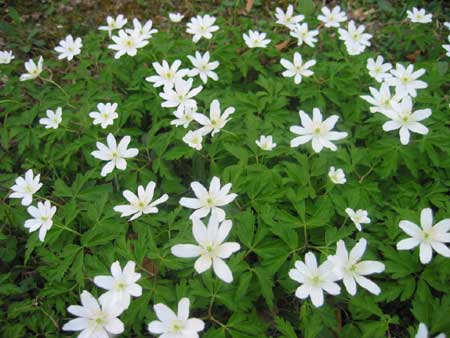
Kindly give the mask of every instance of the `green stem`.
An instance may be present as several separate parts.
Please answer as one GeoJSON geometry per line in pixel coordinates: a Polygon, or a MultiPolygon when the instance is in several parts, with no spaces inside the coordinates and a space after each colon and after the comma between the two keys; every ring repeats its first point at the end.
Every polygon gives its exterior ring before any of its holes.
{"type": "Polygon", "coordinates": [[[62,225],[54,223],[56,224],[53,224],[57,227],[62,229],[73,233],[79,236],[82,236],[82,234],[77,231],[62,225]]]}
{"type": "MultiPolygon", "coordinates": [[[[42,77],[40,78],[45,82],[51,83],[52,84],[62,91],[67,98],[69,99],[70,97],[68,93],[64,90],[62,86],[61,86],[57,83],[51,79],[50,78],[46,78],[42,77]]],[[[75,108],[75,106],[74,106],[68,102],[67,103],[70,107],[75,108]]]]}

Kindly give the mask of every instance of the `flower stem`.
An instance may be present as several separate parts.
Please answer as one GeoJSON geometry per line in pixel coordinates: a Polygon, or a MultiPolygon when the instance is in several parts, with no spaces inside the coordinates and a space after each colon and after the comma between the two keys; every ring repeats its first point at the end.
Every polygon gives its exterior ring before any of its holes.
{"type": "MultiPolygon", "coordinates": [[[[53,80],[49,78],[40,77],[45,82],[51,83],[52,84],[62,91],[67,98],[69,99],[70,97],[68,93],[64,90],[62,86],[61,86],[53,80]]],[[[67,103],[70,107],[75,108],[75,106],[74,106],[68,102],[67,103]]]]}
{"type": "Polygon", "coordinates": [[[73,233],[79,236],[82,236],[82,234],[77,231],[63,225],[57,224],[55,223],[54,225],[57,227],[62,229],[73,233]]]}

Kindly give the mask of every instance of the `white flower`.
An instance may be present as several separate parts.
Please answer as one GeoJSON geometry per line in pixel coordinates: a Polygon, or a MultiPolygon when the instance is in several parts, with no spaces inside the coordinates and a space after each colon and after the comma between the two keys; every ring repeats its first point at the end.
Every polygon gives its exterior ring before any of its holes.
{"type": "Polygon", "coordinates": [[[260,140],[256,140],[255,142],[258,146],[260,148],[263,150],[267,151],[271,151],[272,149],[276,147],[277,143],[273,143],[272,137],[271,135],[267,136],[261,135],[260,138],[260,140]]]}
{"type": "Polygon", "coordinates": [[[174,84],[174,89],[166,86],[164,87],[164,91],[158,95],[165,100],[161,105],[163,107],[175,108],[176,106],[178,112],[183,111],[187,107],[191,107],[197,106],[196,102],[193,98],[199,93],[200,93],[203,88],[201,85],[192,89],[193,78],[187,80],[177,79],[174,84]]]}
{"type": "Polygon", "coordinates": [[[294,77],[295,84],[299,84],[302,80],[302,76],[308,77],[313,75],[313,71],[308,69],[316,64],[316,60],[309,60],[303,64],[303,62],[301,54],[297,52],[294,53],[293,63],[283,58],[279,61],[286,70],[282,74],[283,77],[294,77]]]}
{"type": "Polygon", "coordinates": [[[290,131],[295,134],[300,135],[291,140],[290,145],[292,147],[296,147],[307,142],[312,141],[312,148],[318,154],[324,147],[336,152],[337,147],[331,142],[345,138],[348,134],[345,132],[340,132],[332,131],[339,117],[336,114],[331,116],[324,121],[322,121],[322,115],[319,108],[313,108],[313,119],[311,120],[309,116],[305,112],[300,110],[299,113],[302,126],[291,126],[290,131]]]}
{"type": "Polygon", "coordinates": [[[341,10],[340,6],[335,6],[332,10],[331,12],[328,7],[322,7],[321,11],[323,15],[319,15],[317,18],[325,24],[325,27],[333,27],[337,28],[340,27],[340,23],[343,22],[347,21],[347,17],[345,13],[346,12],[341,11],[341,10]]]}
{"type": "Polygon", "coordinates": [[[317,40],[316,36],[319,34],[319,30],[309,30],[308,28],[308,24],[306,23],[302,23],[304,24],[298,24],[294,26],[290,32],[291,36],[298,39],[298,41],[297,45],[300,46],[304,43],[310,46],[310,47],[314,47],[317,40]]]}
{"type": "Polygon", "coordinates": [[[225,184],[221,189],[220,184],[220,179],[214,175],[210,183],[209,190],[208,192],[203,185],[196,181],[191,183],[191,187],[195,194],[196,198],[188,198],[184,197],[180,199],[179,203],[183,206],[192,209],[197,209],[190,215],[190,219],[199,218],[205,218],[211,211],[211,216],[215,216],[219,222],[225,219],[225,211],[220,208],[232,202],[238,195],[234,193],[229,194],[232,186],[232,183],[225,184]]]}
{"type": "Polygon", "coordinates": [[[199,75],[202,81],[206,84],[209,77],[215,81],[219,80],[218,79],[218,75],[212,71],[220,65],[218,61],[209,62],[210,56],[209,51],[205,52],[203,56],[197,51],[195,53],[195,57],[190,55],[187,56],[190,61],[194,67],[190,72],[189,76],[192,77],[199,75]]]}
{"type": "Polygon", "coordinates": [[[448,29],[450,29],[450,22],[444,22],[444,26],[448,29]]]}
{"type": "Polygon", "coordinates": [[[392,110],[382,112],[384,115],[391,119],[383,124],[383,131],[390,131],[400,129],[399,133],[401,143],[404,145],[408,144],[410,140],[410,131],[418,134],[425,135],[428,133],[428,128],[419,122],[429,117],[432,113],[431,109],[421,109],[413,112],[412,101],[411,97],[407,96],[399,103],[394,101],[391,102],[392,110]]]}
{"type": "Polygon", "coordinates": [[[250,30],[249,29],[248,34],[244,33],[243,38],[246,44],[249,48],[266,48],[267,46],[271,41],[270,39],[266,39],[266,33],[261,33],[257,31],[250,30]]]}
{"type": "Polygon", "coordinates": [[[57,209],[55,206],[51,206],[51,203],[47,200],[44,202],[38,202],[37,207],[33,206],[29,206],[27,209],[28,214],[34,218],[25,221],[24,226],[26,228],[28,228],[30,233],[35,231],[39,229],[39,238],[42,243],[45,238],[47,231],[52,227],[53,223],[52,219],[57,209]]]}
{"type": "Polygon", "coordinates": [[[339,31],[339,39],[344,41],[345,45],[346,45],[347,51],[350,55],[357,55],[363,52],[365,48],[371,45],[370,41],[368,41],[372,38],[372,34],[364,33],[365,27],[366,26],[362,25],[356,27],[354,21],[350,21],[347,30],[343,29],[344,28],[339,28],[338,33],[339,31]]]}
{"type": "Polygon", "coordinates": [[[116,261],[110,266],[111,276],[107,275],[102,275],[94,277],[93,281],[95,285],[108,291],[101,295],[99,299],[100,304],[104,305],[107,303],[111,303],[107,305],[118,307],[120,310],[125,310],[130,306],[131,296],[139,298],[142,294],[142,287],[136,283],[141,277],[141,274],[135,272],[135,261],[128,261],[122,271],[119,261],[116,261]]]}
{"type": "Polygon", "coordinates": [[[159,211],[156,206],[167,201],[169,196],[166,193],[159,198],[152,202],[154,196],[154,192],[156,185],[154,181],[150,181],[145,188],[139,184],[138,189],[138,194],[136,195],[132,192],[128,190],[123,191],[123,197],[131,204],[125,205],[120,205],[113,207],[114,211],[121,213],[121,217],[125,217],[132,216],[129,221],[136,219],[143,214],[147,214],[158,213],[159,211]]]}
{"type": "Polygon", "coordinates": [[[372,105],[370,108],[371,113],[379,112],[383,114],[389,113],[392,109],[392,102],[397,102],[401,99],[396,95],[391,95],[390,88],[388,84],[384,82],[381,86],[379,91],[373,87],[369,87],[372,96],[365,95],[359,96],[363,99],[372,105]]]}
{"type": "Polygon", "coordinates": [[[36,65],[32,59],[25,63],[25,67],[28,73],[22,74],[20,77],[20,81],[22,81],[31,80],[36,78],[39,77],[43,70],[43,60],[42,56],[40,56],[36,65]]]}
{"type": "Polygon", "coordinates": [[[41,118],[39,121],[40,124],[44,125],[46,129],[53,128],[53,129],[57,129],[62,120],[62,109],[61,107],[57,107],[54,113],[52,110],[47,110],[46,113],[47,117],[45,118],[41,118]]]}
{"type": "Polygon", "coordinates": [[[33,195],[35,193],[44,185],[40,181],[40,174],[35,175],[34,177],[32,169],[29,169],[25,174],[24,178],[19,177],[15,180],[15,184],[10,188],[14,191],[9,195],[9,198],[18,198],[22,199],[21,203],[23,206],[27,206],[31,204],[33,195]]]}
{"type": "Polygon", "coordinates": [[[414,6],[411,12],[411,10],[407,10],[407,17],[414,23],[428,23],[432,22],[432,14],[427,14],[423,8],[419,9],[415,7],[414,6]]]}
{"type": "Polygon", "coordinates": [[[412,222],[405,220],[400,221],[399,226],[411,238],[404,239],[397,243],[397,250],[409,250],[419,246],[420,254],[420,260],[422,264],[427,264],[431,261],[433,250],[445,257],[450,257],[450,250],[444,243],[450,243],[450,220],[449,218],[442,220],[433,226],[433,217],[431,208],[426,208],[421,211],[420,220],[421,228],[412,222]]]}
{"type": "Polygon", "coordinates": [[[142,40],[147,40],[151,38],[153,34],[158,32],[158,30],[152,28],[153,23],[152,20],[148,20],[143,27],[141,23],[137,18],[133,18],[133,29],[125,29],[126,33],[131,34],[129,35],[135,36],[142,40]]]}
{"type": "Polygon", "coordinates": [[[331,181],[335,184],[344,184],[346,183],[346,179],[344,171],[341,169],[337,169],[336,171],[334,166],[331,166],[329,169],[328,175],[331,181]]]}
{"type": "Polygon", "coordinates": [[[220,102],[216,99],[211,102],[210,107],[210,116],[209,118],[203,114],[195,114],[194,118],[197,122],[203,126],[200,130],[204,136],[210,133],[212,137],[221,130],[231,118],[230,117],[235,111],[235,107],[229,107],[224,110],[223,114],[221,114],[220,102]]]}
{"type": "Polygon", "coordinates": [[[164,86],[172,89],[176,81],[181,80],[185,76],[189,74],[190,70],[188,69],[178,69],[181,65],[181,60],[175,60],[170,66],[166,60],[163,60],[161,64],[157,62],[152,63],[153,67],[158,75],[149,76],[144,79],[149,82],[153,82],[153,86],[156,87],[164,86]]]}
{"type": "Polygon", "coordinates": [[[345,211],[352,221],[358,230],[358,231],[362,231],[361,223],[362,224],[368,224],[372,221],[368,218],[368,214],[367,210],[359,209],[355,211],[354,210],[350,208],[346,208],[345,211]]]}
{"type": "Polygon", "coordinates": [[[193,225],[192,229],[193,235],[199,245],[185,244],[179,244],[172,247],[171,250],[172,254],[178,257],[187,258],[199,257],[194,264],[195,270],[200,274],[208,270],[212,267],[215,274],[222,280],[227,283],[231,283],[233,279],[232,273],[228,266],[224,261],[240,249],[240,244],[235,242],[224,242],[232,229],[232,220],[224,220],[219,225],[219,220],[213,215],[211,215],[207,228],[200,219],[195,217],[192,219],[193,225]]]}
{"type": "Polygon", "coordinates": [[[369,75],[373,78],[378,82],[381,83],[385,80],[391,77],[391,75],[389,72],[392,68],[392,64],[388,63],[382,63],[384,62],[384,58],[382,56],[378,56],[375,61],[372,57],[367,60],[367,68],[369,71],[369,75]]]}
{"type": "Polygon", "coordinates": [[[158,319],[149,323],[148,328],[149,332],[157,335],[161,334],[160,338],[199,338],[198,332],[203,331],[204,329],[204,323],[202,320],[195,318],[189,318],[189,309],[190,303],[189,299],[185,297],[180,300],[178,304],[178,310],[176,315],[169,307],[161,303],[159,303],[154,305],[154,310],[158,319]]]}
{"type": "Polygon", "coordinates": [[[351,250],[349,255],[343,240],[339,240],[337,243],[336,255],[332,256],[328,256],[328,260],[333,264],[333,272],[341,279],[342,279],[348,293],[353,296],[357,293],[357,283],[359,285],[373,294],[378,295],[381,291],[378,285],[363,276],[375,273],[380,273],[384,271],[385,267],[383,263],[376,261],[360,261],[366,249],[367,241],[362,237],[355,246],[351,250]]]}
{"type": "Polygon", "coordinates": [[[184,17],[185,16],[180,13],[169,13],[169,17],[170,21],[174,22],[175,23],[182,21],[182,20],[184,17]]]}
{"type": "Polygon", "coordinates": [[[131,140],[130,136],[126,136],[122,138],[118,145],[117,145],[115,137],[110,133],[107,136],[107,146],[100,142],[95,143],[98,149],[92,152],[91,151],[91,155],[98,159],[105,161],[109,161],[103,167],[101,171],[101,176],[105,176],[110,173],[116,168],[120,170],[125,170],[127,166],[127,163],[125,159],[135,157],[138,153],[138,149],[134,148],[127,149],[128,145],[131,140]]]}
{"type": "Polygon", "coordinates": [[[197,150],[201,150],[202,148],[203,135],[201,130],[197,130],[195,131],[188,131],[182,140],[189,146],[197,150]]]}
{"type": "Polygon", "coordinates": [[[15,57],[12,51],[0,51],[0,64],[9,64],[15,57]]]}
{"type": "Polygon", "coordinates": [[[289,4],[287,8],[286,12],[285,12],[280,8],[277,7],[275,11],[276,11],[275,15],[277,19],[276,23],[284,26],[288,28],[290,28],[294,25],[304,20],[304,15],[295,15],[294,17],[293,13],[294,9],[292,4],[289,4]]]}
{"type": "Polygon", "coordinates": [[[107,102],[109,103],[101,103],[97,104],[97,107],[98,111],[94,111],[89,113],[89,115],[93,120],[93,124],[96,125],[100,124],[103,129],[107,128],[108,125],[113,125],[114,119],[118,118],[119,115],[116,111],[118,104],[116,103],[111,103],[107,102]]]}
{"type": "Polygon", "coordinates": [[[203,16],[197,15],[196,17],[192,17],[190,22],[187,23],[187,28],[186,32],[193,35],[193,43],[197,43],[201,38],[210,39],[212,38],[212,33],[218,30],[220,26],[214,25],[216,18],[207,14],[203,16]]]}
{"type": "MultiPolygon", "coordinates": [[[[446,53],[447,51],[446,56],[450,57],[450,44],[445,44],[441,46],[446,50],[446,53]]],[[[448,41],[450,42],[450,34],[448,37],[448,41]]],[[[0,55],[0,59],[1,59],[1,55],[0,55]]],[[[1,51],[0,53],[1,54],[1,51]]],[[[1,61],[0,62],[1,64],[1,61]]]]}
{"type": "MultiPolygon", "coordinates": [[[[416,333],[415,338],[429,338],[428,329],[424,323],[420,323],[419,326],[417,334],[416,333]]],[[[440,335],[435,336],[435,338],[446,338],[446,336],[444,333],[438,334],[440,335]]]]}
{"type": "Polygon", "coordinates": [[[55,47],[55,50],[58,54],[59,52],[58,59],[62,59],[67,58],[68,61],[72,61],[73,57],[80,54],[82,46],[82,41],[79,37],[74,40],[72,36],[73,35],[68,35],[64,40],[59,41],[59,46],[55,47]]]}
{"type": "Polygon", "coordinates": [[[340,279],[332,272],[332,265],[330,261],[326,261],[319,266],[318,267],[315,255],[311,251],[305,254],[305,262],[299,261],[295,261],[295,267],[289,271],[289,277],[303,285],[301,285],[296,289],[295,296],[301,299],[305,299],[310,297],[312,302],[315,307],[323,306],[324,298],[323,290],[332,295],[338,295],[340,292],[340,286],[334,282],[340,279]]]}
{"type": "Polygon", "coordinates": [[[425,69],[420,69],[414,72],[414,66],[411,64],[409,64],[406,69],[402,64],[396,63],[396,69],[391,70],[392,77],[389,78],[385,81],[391,86],[395,86],[396,91],[396,95],[400,97],[411,96],[415,98],[417,94],[416,90],[425,88],[429,87],[427,83],[417,79],[420,77],[426,72],[425,69]]]}
{"type": "Polygon", "coordinates": [[[83,338],[105,338],[122,333],[124,330],[124,324],[117,318],[123,310],[107,302],[100,307],[98,301],[87,291],[83,291],[80,296],[82,306],[76,305],[69,306],[67,310],[72,314],[78,317],[70,321],[63,326],[61,330],[68,331],[82,331],[79,336],[83,338]]]}
{"type": "Polygon", "coordinates": [[[108,48],[117,51],[114,56],[116,60],[117,59],[126,54],[130,56],[135,56],[137,53],[137,49],[144,47],[148,44],[148,40],[143,40],[139,32],[134,31],[130,34],[126,34],[125,30],[121,30],[118,32],[118,36],[112,36],[112,40],[116,43],[114,44],[108,45],[108,48]]]}
{"type": "Polygon", "coordinates": [[[100,25],[99,30],[103,30],[108,31],[110,38],[111,36],[111,32],[116,29],[121,29],[127,23],[127,19],[121,14],[115,18],[115,19],[110,16],[107,17],[107,26],[101,26],[100,25]]]}
{"type": "Polygon", "coordinates": [[[180,111],[174,111],[173,113],[175,116],[177,118],[171,121],[171,125],[179,126],[182,125],[186,129],[189,125],[191,121],[193,121],[197,111],[197,106],[192,106],[194,107],[185,107],[185,109],[180,111]]]}

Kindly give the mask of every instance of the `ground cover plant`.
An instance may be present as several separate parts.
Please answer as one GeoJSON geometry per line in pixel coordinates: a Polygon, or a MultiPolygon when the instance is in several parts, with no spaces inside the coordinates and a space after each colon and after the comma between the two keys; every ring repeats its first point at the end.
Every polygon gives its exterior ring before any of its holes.
{"type": "Polygon", "coordinates": [[[54,39],[42,40],[38,32],[21,17],[22,7],[9,6],[0,27],[6,47],[0,53],[0,144],[1,231],[0,236],[0,332],[2,337],[199,337],[444,337],[450,334],[450,230],[449,171],[450,161],[449,98],[450,16],[446,2],[353,3],[226,1],[211,5],[199,4],[159,7],[155,17],[117,11],[107,13],[92,27],[59,28],[54,39]]]}

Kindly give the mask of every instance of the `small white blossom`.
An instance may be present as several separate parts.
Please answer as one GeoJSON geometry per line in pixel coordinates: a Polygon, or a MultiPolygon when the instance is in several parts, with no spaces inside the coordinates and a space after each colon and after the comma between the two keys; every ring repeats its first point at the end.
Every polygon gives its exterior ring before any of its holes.
{"type": "Polygon", "coordinates": [[[203,135],[201,130],[198,130],[194,131],[188,131],[182,140],[190,147],[195,149],[197,150],[201,150],[202,148],[203,135]]]}
{"type": "Polygon", "coordinates": [[[57,107],[56,111],[48,110],[46,112],[47,117],[39,119],[39,123],[45,126],[46,129],[53,128],[53,129],[57,129],[62,120],[62,109],[61,107],[57,107]]]}
{"type": "Polygon", "coordinates": [[[426,208],[421,211],[420,221],[421,227],[407,220],[400,221],[399,226],[410,238],[404,239],[397,243],[397,250],[409,250],[419,246],[420,263],[427,264],[432,260],[433,250],[445,257],[450,258],[450,250],[445,243],[450,243],[450,218],[442,220],[433,226],[433,217],[431,208],[426,208]]]}
{"type": "Polygon", "coordinates": [[[53,223],[52,219],[57,209],[54,205],[53,207],[50,202],[46,200],[45,202],[38,202],[37,207],[33,206],[29,206],[27,209],[28,214],[34,218],[25,221],[24,226],[26,228],[28,228],[30,233],[35,231],[39,229],[39,239],[42,243],[44,241],[47,231],[52,227],[53,223]]]}
{"type": "Polygon", "coordinates": [[[384,82],[381,86],[379,91],[373,87],[369,87],[372,96],[366,95],[359,96],[363,99],[372,105],[370,108],[371,113],[379,112],[383,114],[388,114],[392,109],[392,102],[399,102],[400,98],[396,95],[391,95],[390,88],[388,84],[384,82]]]}
{"type": "Polygon", "coordinates": [[[318,30],[309,30],[308,28],[308,24],[306,23],[302,23],[304,24],[298,24],[292,27],[291,32],[290,30],[290,35],[298,40],[297,45],[300,46],[304,43],[311,47],[314,47],[317,40],[316,36],[320,33],[319,32],[318,30]]]}
{"type": "Polygon", "coordinates": [[[125,29],[126,33],[131,34],[129,35],[135,36],[142,40],[147,40],[151,38],[153,34],[158,32],[158,30],[152,28],[153,24],[152,20],[148,20],[143,27],[141,23],[137,18],[133,18],[133,29],[125,29]]]}
{"type": "Polygon", "coordinates": [[[275,148],[277,144],[275,143],[273,143],[272,137],[271,135],[267,136],[261,135],[259,140],[256,140],[255,142],[259,148],[266,151],[270,151],[275,148]]]}
{"type": "Polygon", "coordinates": [[[366,27],[363,25],[356,27],[353,20],[349,22],[347,29],[339,28],[338,33],[339,31],[339,39],[344,41],[349,55],[357,55],[363,52],[365,48],[371,45],[370,40],[372,38],[372,34],[364,33],[366,27]]]}
{"type": "Polygon", "coordinates": [[[295,84],[299,84],[302,80],[302,76],[308,77],[314,74],[314,72],[308,69],[316,64],[316,60],[310,60],[304,63],[303,62],[301,54],[295,51],[294,55],[293,62],[291,62],[283,58],[279,61],[286,70],[282,74],[283,77],[294,77],[295,84]]]}
{"type": "Polygon", "coordinates": [[[266,33],[261,33],[257,31],[249,30],[247,34],[245,33],[243,34],[243,38],[246,44],[249,48],[266,48],[267,46],[271,41],[270,39],[266,39],[266,33]]]}
{"type": "Polygon", "coordinates": [[[418,79],[427,71],[423,68],[416,71],[414,71],[414,65],[410,64],[405,68],[402,64],[396,63],[396,69],[391,70],[392,77],[389,78],[385,81],[391,86],[395,86],[396,91],[396,95],[400,97],[410,96],[415,97],[417,96],[417,89],[421,89],[429,87],[427,83],[418,79]]]}
{"type": "Polygon", "coordinates": [[[122,56],[126,54],[130,56],[134,56],[137,54],[137,50],[147,45],[148,41],[143,39],[139,33],[134,31],[130,34],[126,34],[125,30],[120,30],[116,36],[112,36],[112,40],[113,40],[115,44],[108,45],[108,48],[117,51],[114,56],[115,59],[119,59],[122,56]]]}
{"type": "MultiPolygon", "coordinates": [[[[446,53],[447,51],[446,56],[450,57],[450,44],[449,44],[445,44],[441,46],[446,50],[446,53]]],[[[450,43],[450,34],[447,39],[449,43],[450,43]]],[[[1,60],[1,56],[0,58],[1,60]]]]}
{"type": "Polygon", "coordinates": [[[121,14],[114,19],[113,17],[109,16],[107,18],[107,26],[100,26],[99,29],[100,30],[108,31],[110,37],[111,37],[111,33],[113,30],[120,29],[127,23],[127,19],[121,14]]]}
{"type": "Polygon", "coordinates": [[[192,17],[190,22],[187,23],[187,28],[186,32],[193,35],[193,43],[197,43],[201,38],[210,39],[212,38],[212,33],[218,30],[219,26],[215,25],[216,18],[207,14],[203,16],[197,15],[196,17],[192,17]]]}
{"type": "Polygon", "coordinates": [[[335,184],[344,184],[346,183],[346,179],[344,171],[341,169],[335,169],[334,165],[333,167],[332,165],[329,169],[328,175],[331,181],[335,184]]]}
{"type": "Polygon", "coordinates": [[[392,64],[390,63],[384,63],[384,59],[382,56],[378,56],[375,61],[372,57],[367,60],[367,68],[369,71],[369,75],[377,81],[377,82],[381,83],[385,80],[391,77],[391,75],[389,72],[392,68],[392,64]]]}
{"type": "Polygon", "coordinates": [[[9,64],[15,57],[12,51],[0,51],[0,64],[9,64]]]}
{"type": "Polygon", "coordinates": [[[137,190],[138,194],[136,195],[132,192],[128,190],[123,191],[123,195],[125,199],[130,203],[126,205],[120,205],[113,207],[114,211],[121,213],[121,217],[125,217],[132,216],[129,221],[135,220],[143,214],[152,214],[160,212],[156,206],[167,201],[169,196],[166,193],[159,198],[152,202],[154,195],[154,191],[156,186],[156,182],[150,181],[144,189],[144,186],[139,185],[137,190]]]}
{"type": "Polygon", "coordinates": [[[135,157],[138,153],[138,149],[134,148],[127,149],[128,145],[131,140],[131,136],[126,136],[122,138],[118,145],[117,145],[115,137],[110,133],[107,136],[107,146],[100,142],[95,143],[98,149],[90,153],[92,156],[103,161],[108,161],[103,167],[101,171],[101,176],[105,176],[110,173],[116,168],[120,170],[125,170],[127,166],[127,163],[125,159],[135,157]]]}
{"type": "Polygon", "coordinates": [[[25,63],[25,67],[28,73],[22,74],[20,77],[20,81],[22,81],[31,80],[36,78],[39,77],[43,70],[43,58],[44,57],[40,56],[36,65],[32,59],[25,63]]]}
{"type": "Polygon", "coordinates": [[[332,10],[331,12],[328,7],[322,7],[321,12],[323,13],[316,18],[324,23],[325,27],[333,27],[337,28],[340,27],[340,23],[347,21],[347,17],[344,11],[341,11],[341,10],[340,6],[335,6],[332,10]]]}
{"type": "Polygon", "coordinates": [[[157,73],[157,75],[150,76],[145,78],[145,81],[152,82],[154,87],[158,87],[162,86],[170,88],[174,87],[176,81],[182,80],[182,78],[190,73],[190,69],[178,69],[181,65],[181,60],[175,60],[170,66],[166,60],[163,60],[161,64],[158,62],[152,62],[153,67],[157,73]]]}
{"type": "Polygon", "coordinates": [[[197,209],[190,215],[190,219],[199,218],[205,218],[211,211],[211,217],[215,216],[219,222],[225,219],[225,211],[220,208],[232,202],[238,195],[234,193],[229,193],[233,184],[230,183],[226,184],[221,188],[220,184],[220,180],[218,177],[214,176],[210,182],[209,191],[197,181],[191,183],[191,187],[195,194],[196,198],[188,198],[184,197],[180,199],[179,203],[183,206],[192,209],[197,209]]]}
{"type": "Polygon", "coordinates": [[[197,106],[196,102],[193,98],[200,93],[203,88],[202,86],[192,88],[193,79],[191,78],[187,80],[180,79],[176,80],[174,84],[174,88],[172,88],[165,86],[163,92],[158,95],[166,101],[161,103],[161,107],[176,108],[179,113],[187,108],[197,106]]]}
{"type": "MultiPolygon", "coordinates": [[[[414,338],[427,338],[431,337],[429,335],[427,326],[423,323],[420,323],[419,326],[418,331],[414,338]]],[[[434,337],[435,338],[446,338],[446,334],[442,333],[434,337]]]]}
{"type": "Polygon", "coordinates": [[[89,116],[93,119],[93,124],[96,125],[100,124],[103,129],[107,128],[108,125],[113,125],[115,119],[119,116],[117,112],[116,111],[118,104],[116,103],[111,103],[107,102],[109,103],[101,103],[97,104],[97,107],[98,111],[94,111],[89,113],[89,116]]]}
{"type": "Polygon", "coordinates": [[[350,208],[346,208],[345,211],[348,216],[352,221],[358,230],[358,231],[362,231],[361,223],[362,224],[369,224],[371,221],[366,210],[360,209],[359,209],[355,211],[354,210],[350,208]]]}
{"type": "Polygon", "coordinates": [[[411,12],[411,10],[407,10],[407,17],[414,23],[428,23],[432,22],[432,14],[427,14],[424,8],[419,9],[415,7],[414,6],[411,12]]]}
{"type": "Polygon", "coordinates": [[[288,28],[290,28],[296,24],[304,20],[304,15],[295,15],[294,17],[294,9],[292,4],[289,4],[285,13],[281,8],[277,7],[275,11],[276,11],[275,16],[277,20],[276,23],[284,26],[288,28]]]}
{"type": "Polygon", "coordinates": [[[171,250],[172,254],[178,257],[189,258],[199,257],[196,261],[194,265],[195,270],[200,274],[208,270],[212,267],[215,274],[222,280],[227,283],[231,283],[233,279],[232,273],[228,266],[224,261],[241,248],[238,242],[224,242],[231,230],[232,226],[231,220],[224,220],[220,223],[218,219],[213,215],[211,215],[207,228],[199,218],[192,218],[193,225],[192,229],[193,235],[199,245],[185,244],[179,244],[172,247],[171,250]]]}
{"type": "Polygon", "coordinates": [[[220,102],[216,99],[211,102],[210,107],[210,114],[209,118],[203,114],[195,114],[194,118],[197,122],[203,126],[200,130],[204,136],[210,133],[212,137],[221,130],[231,118],[230,117],[235,111],[235,107],[229,107],[224,110],[223,114],[221,114],[220,102]]]}
{"type": "Polygon", "coordinates": [[[195,57],[190,55],[187,56],[190,61],[194,67],[190,72],[189,77],[193,77],[198,75],[203,83],[207,84],[208,77],[216,81],[218,80],[218,76],[213,70],[220,66],[218,61],[209,62],[210,58],[210,55],[208,51],[203,54],[203,57],[200,52],[195,51],[195,57]]]}
{"type": "Polygon", "coordinates": [[[24,179],[23,177],[19,177],[15,180],[15,184],[10,188],[14,191],[9,195],[9,198],[17,198],[22,199],[21,204],[26,207],[32,203],[33,194],[37,192],[43,185],[40,181],[40,174],[35,175],[34,177],[32,169],[29,169],[25,174],[24,179]]]}
{"type": "Polygon", "coordinates": [[[169,13],[169,17],[170,21],[175,22],[173,23],[181,22],[184,17],[185,16],[180,13],[169,13]]]}
{"type": "Polygon", "coordinates": [[[59,41],[59,46],[55,47],[55,50],[58,54],[59,52],[58,59],[62,59],[67,58],[68,61],[72,61],[73,57],[80,54],[82,46],[82,41],[79,37],[74,40],[72,36],[73,35],[68,35],[64,40],[59,41]]]}
{"type": "Polygon", "coordinates": [[[173,113],[175,116],[177,118],[171,121],[171,125],[179,126],[182,125],[186,129],[189,125],[194,119],[197,113],[197,107],[196,105],[192,107],[185,107],[185,109],[180,111],[174,111],[173,113]]]}

